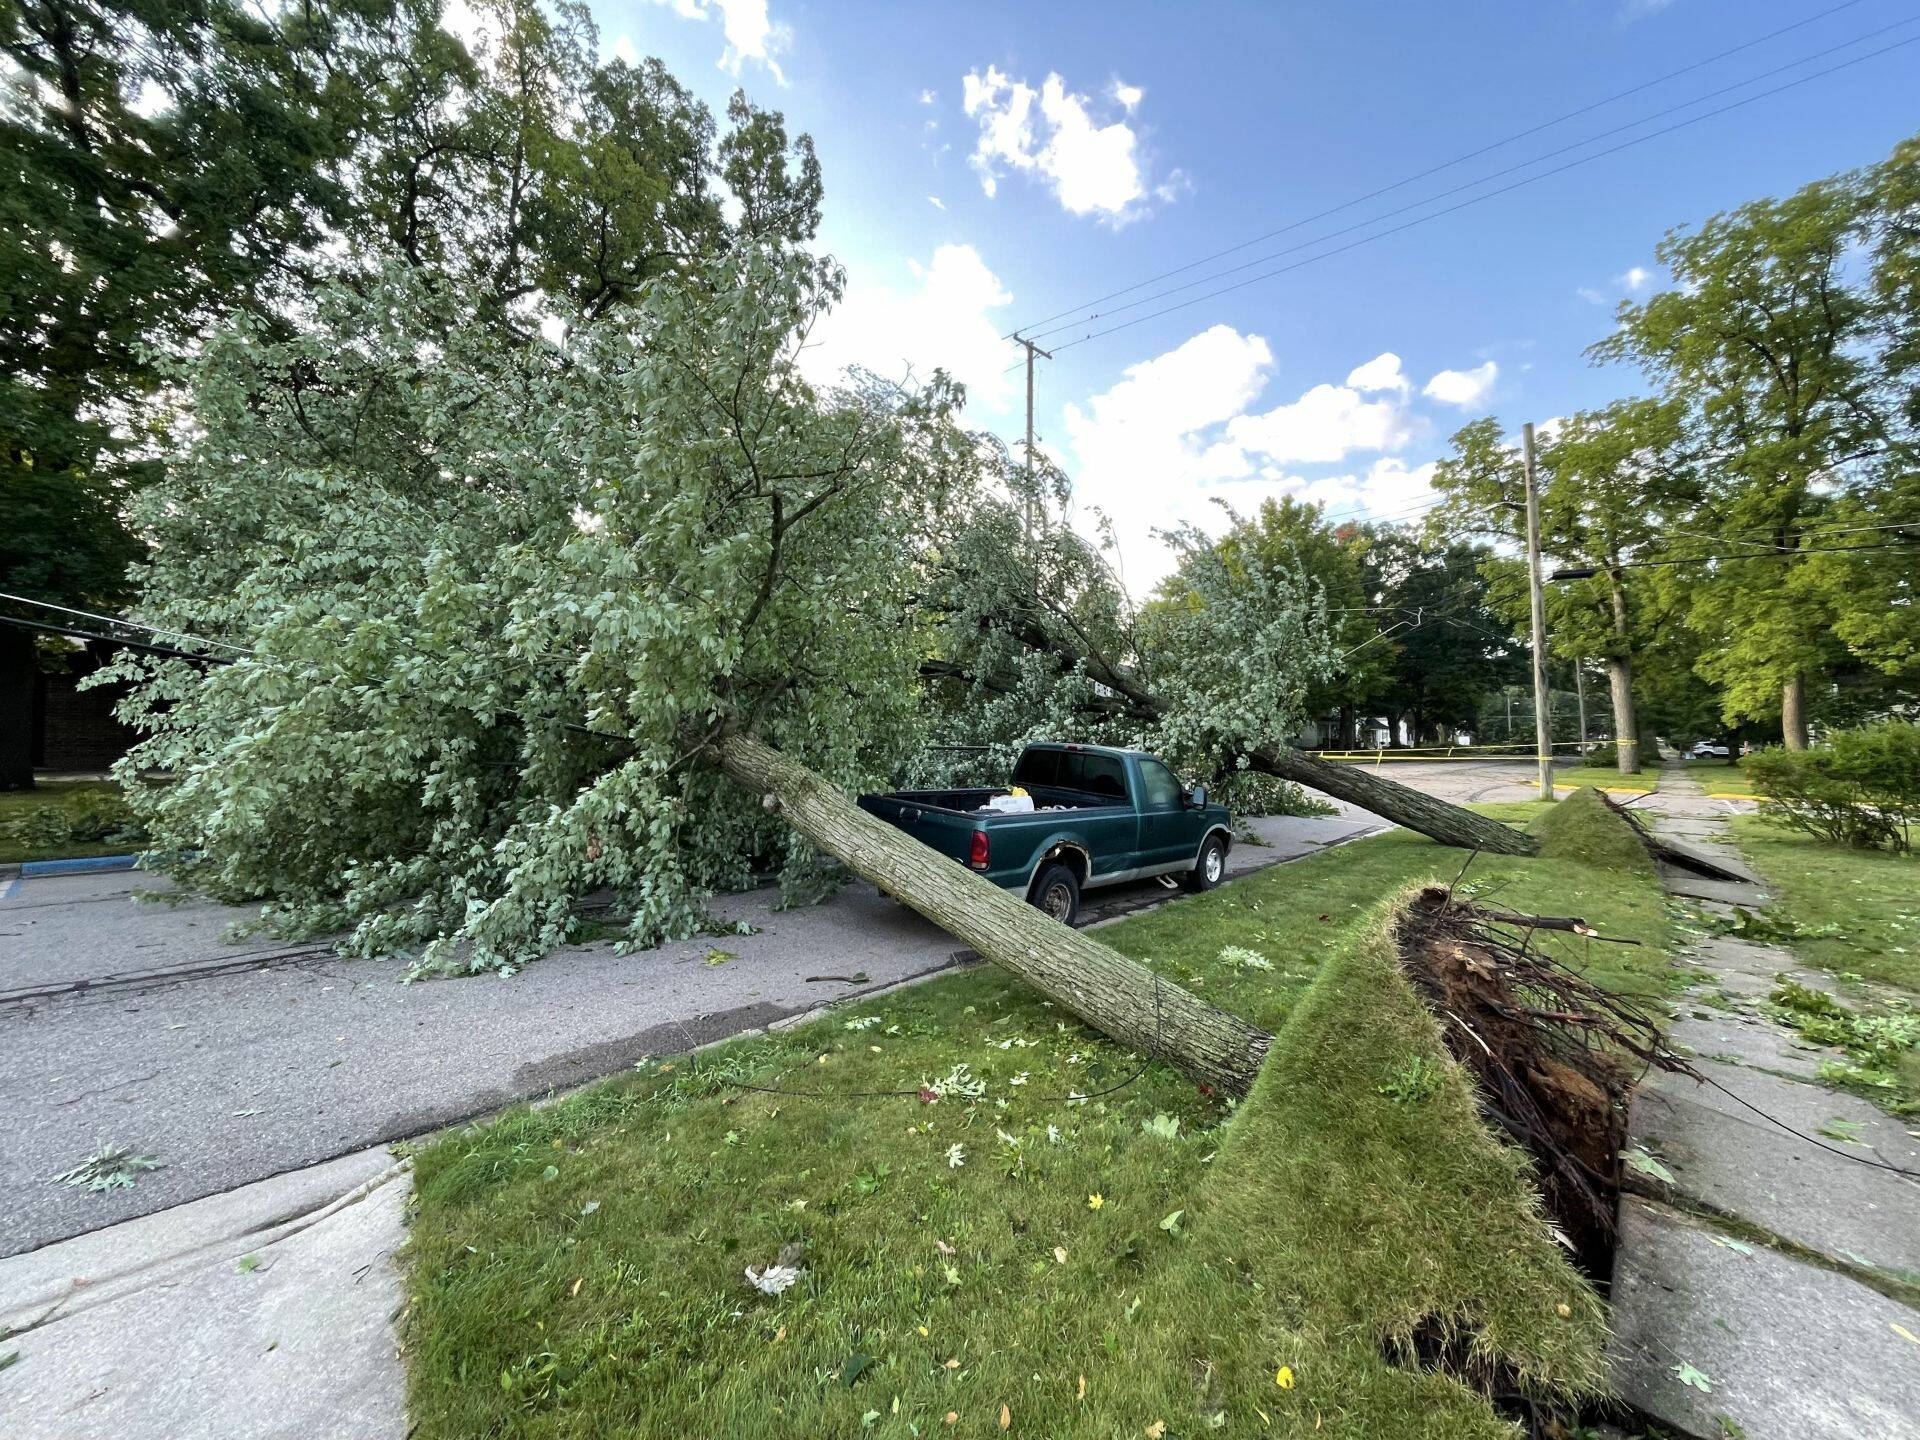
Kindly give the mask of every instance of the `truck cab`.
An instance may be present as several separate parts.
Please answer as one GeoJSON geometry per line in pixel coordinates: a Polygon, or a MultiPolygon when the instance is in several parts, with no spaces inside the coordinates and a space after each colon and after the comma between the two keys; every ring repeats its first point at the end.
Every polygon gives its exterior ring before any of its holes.
{"type": "Polygon", "coordinates": [[[1077,917],[1081,893],[1087,889],[1155,876],[1178,876],[1195,892],[1220,883],[1233,836],[1227,808],[1208,801],[1204,787],[1184,787],[1166,763],[1143,751],[1051,742],[1028,746],[1013,769],[1012,784],[1031,802],[1031,810],[1003,808],[1013,789],[978,788],[862,795],[859,805],[1069,924],[1077,917]]]}

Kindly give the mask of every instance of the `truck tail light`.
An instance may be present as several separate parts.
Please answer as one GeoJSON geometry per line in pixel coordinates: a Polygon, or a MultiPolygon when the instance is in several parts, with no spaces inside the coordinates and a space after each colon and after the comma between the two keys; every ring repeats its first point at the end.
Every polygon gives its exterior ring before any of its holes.
{"type": "Polygon", "coordinates": [[[987,833],[981,830],[977,830],[972,834],[969,863],[972,868],[983,870],[987,869],[989,864],[989,841],[987,833]]]}

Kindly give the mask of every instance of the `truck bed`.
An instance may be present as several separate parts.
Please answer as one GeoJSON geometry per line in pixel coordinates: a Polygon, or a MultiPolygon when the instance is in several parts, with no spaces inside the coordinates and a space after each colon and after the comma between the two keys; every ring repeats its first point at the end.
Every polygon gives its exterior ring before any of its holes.
{"type": "MultiPolygon", "coordinates": [[[[886,802],[989,820],[1019,818],[1019,812],[1004,813],[985,810],[990,799],[1009,794],[1009,788],[980,788],[903,791],[861,797],[861,805],[866,806],[868,801],[886,802]]],[[[1077,791],[1041,788],[1028,790],[1037,812],[1110,808],[1129,808],[1125,802],[1077,791]]]]}

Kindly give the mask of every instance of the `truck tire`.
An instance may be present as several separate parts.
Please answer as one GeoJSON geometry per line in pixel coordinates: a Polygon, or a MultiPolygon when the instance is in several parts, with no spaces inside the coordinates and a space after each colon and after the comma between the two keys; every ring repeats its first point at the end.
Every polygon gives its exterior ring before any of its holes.
{"type": "Polygon", "coordinates": [[[1071,928],[1077,921],[1080,895],[1079,883],[1073,870],[1065,864],[1054,863],[1047,866],[1037,875],[1029,891],[1029,903],[1071,928]]]}
{"type": "Polygon", "coordinates": [[[1194,866],[1186,878],[1185,885],[1190,892],[1199,893],[1212,889],[1225,878],[1226,843],[1218,833],[1208,836],[1202,846],[1194,866]]]}

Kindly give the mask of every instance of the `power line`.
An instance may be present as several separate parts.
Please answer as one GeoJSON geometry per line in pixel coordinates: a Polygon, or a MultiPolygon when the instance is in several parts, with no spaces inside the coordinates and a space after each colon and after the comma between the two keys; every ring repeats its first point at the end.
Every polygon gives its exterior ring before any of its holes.
{"type": "Polygon", "coordinates": [[[0,591],[0,599],[57,612],[100,623],[130,626],[166,638],[193,642],[245,654],[255,653],[247,648],[185,632],[167,630],[152,625],[43,601],[0,591]]]}
{"type": "Polygon", "coordinates": [[[1857,6],[1862,0],[1847,1],[1707,57],[1503,137],[1360,196],[1124,288],[1106,294],[1021,327],[1032,330],[1222,258],[1389,193],[1576,118],[1698,70],[1857,6]]]}
{"type": "Polygon", "coordinates": [[[1369,235],[1365,235],[1333,249],[1266,271],[1055,346],[1056,353],[1260,282],[1336,256],[1596,161],[1771,97],[1919,42],[1920,37],[1911,37],[1785,83],[1571,161],[1369,235]]]}
{"type": "MultiPolygon", "coordinates": [[[[1042,338],[1100,318],[1109,317],[1240,272],[1408,212],[1626,132],[1799,67],[1920,21],[1920,16],[1910,16],[1837,44],[1618,125],[1340,228],[1228,268],[1062,325],[1051,325],[1031,331],[1034,338],[1042,338]]],[[[1302,220],[1288,230],[1310,222],[1302,220]]]]}

